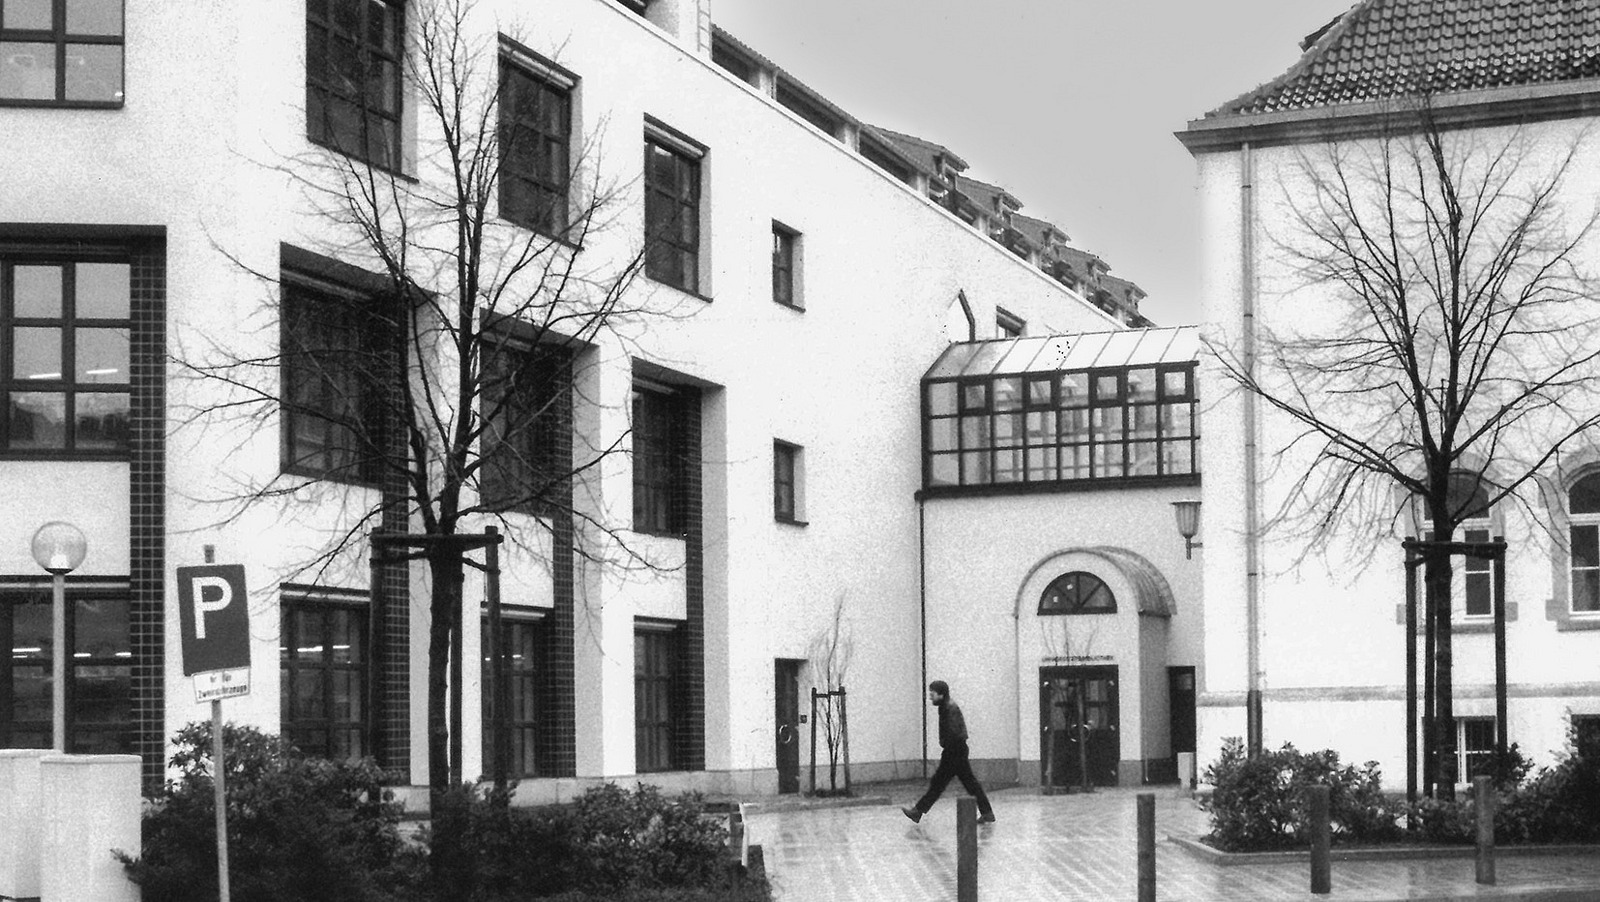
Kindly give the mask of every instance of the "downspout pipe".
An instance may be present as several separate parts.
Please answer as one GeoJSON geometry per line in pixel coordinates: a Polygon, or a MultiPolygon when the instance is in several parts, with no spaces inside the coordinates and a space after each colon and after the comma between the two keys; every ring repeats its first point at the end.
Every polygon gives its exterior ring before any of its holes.
{"type": "Polygon", "coordinates": [[[922,689],[928,684],[927,603],[926,524],[926,497],[920,490],[916,495],[919,526],[918,532],[919,592],[920,675],[920,681],[916,698],[921,715],[921,766],[923,779],[928,777],[928,705],[923,704],[922,689]]]}
{"type": "MultiPolygon", "coordinates": [[[[1258,476],[1258,396],[1248,391],[1243,394],[1246,587],[1247,690],[1246,695],[1246,719],[1247,749],[1250,757],[1258,757],[1263,751],[1262,701],[1259,639],[1260,625],[1260,526],[1258,476]]],[[[1254,165],[1251,145],[1247,141],[1241,145],[1241,317],[1242,365],[1247,378],[1254,379],[1256,364],[1256,299],[1254,245],[1255,216],[1253,186],[1254,165]]]]}

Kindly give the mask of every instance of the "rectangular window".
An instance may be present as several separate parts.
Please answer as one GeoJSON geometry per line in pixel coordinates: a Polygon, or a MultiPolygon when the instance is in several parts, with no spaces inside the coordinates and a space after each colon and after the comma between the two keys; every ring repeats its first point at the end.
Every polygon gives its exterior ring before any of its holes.
{"type": "Polygon", "coordinates": [[[1476,776],[1493,776],[1493,761],[1496,744],[1496,727],[1494,718],[1458,718],[1457,765],[1458,783],[1471,783],[1476,776]]]}
{"type": "Polygon", "coordinates": [[[685,530],[686,459],[681,418],[682,405],[688,402],[682,395],[636,385],[633,393],[632,410],[634,529],[640,532],[680,536],[685,530]]]}
{"type": "Polygon", "coordinates": [[[482,390],[480,394],[484,424],[480,441],[482,502],[495,511],[518,511],[544,516],[556,515],[572,470],[570,451],[570,401],[571,381],[570,354],[564,349],[547,345],[518,350],[502,346],[483,350],[482,390]]]}
{"type": "Polygon", "coordinates": [[[3,451],[13,456],[86,457],[123,455],[127,451],[130,398],[131,268],[126,260],[17,255],[0,255],[0,320],[3,324],[3,355],[0,359],[0,389],[4,394],[3,451]]]}
{"type": "Polygon", "coordinates": [[[773,221],[772,228],[772,297],[775,303],[803,310],[798,291],[798,282],[796,273],[799,239],[799,233],[773,221]]]}
{"type": "Polygon", "coordinates": [[[1021,337],[1025,330],[1025,320],[1002,308],[996,307],[996,337],[1001,339],[1021,337]]]}
{"type": "Polygon", "coordinates": [[[346,155],[389,170],[399,170],[402,92],[403,9],[400,3],[387,0],[307,0],[306,83],[307,132],[309,139],[346,155]]]}
{"type": "Polygon", "coordinates": [[[1572,715],[1573,741],[1573,752],[1590,761],[1600,760],[1600,715],[1572,715]]]}
{"type": "Polygon", "coordinates": [[[636,631],[635,652],[636,771],[641,773],[673,770],[675,765],[673,750],[674,731],[675,657],[676,644],[674,632],[652,629],[636,631]]]}
{"type": "Polygon", "coordinates": [[[645,136],[645,176],[646,276],[693,294],[700,294],[700,197],[701,158],[685,143],[651,131],[645,136]]]}
{"type": "MultiPolygon", "coordinates": [[[[1465,614],[1470,617],[1488,617],[1493,615],[1493,580],[1494,562],[1490,559],[1471,556],[1463,558],[1462,577],[1465,614]]],[[[1492,539],[1488,529],[1464,529],[1463,542],[1488,542],[1492,539]]]]}
{"type": "MultiPolygon", "coordinates": [[[[1591,613],[1600,612],[1600,526],[1593,522],[1583,523],[1574,522],[1570,527],[1571,569],[1571,612],[1576,613],[1591,613]]],[[[1585,519],[1594,519],[1590,516],[1585,519]]]]}
{"type": "Polygon", "coordinates": [[[282,282],[282,352],[283,467],[285,472],[346,482],[369,483],[377,481],[381,468],[378,437],[380,385],[385,377],[385,355],[379,341],[389,327],[374,311],[375,301],[313,288],[286,277],[282,282]]]}
{"type": "Polygon", "coordinates": [[[803,90],[788,82],[780,79],[776,86],[775,95],[777,102],[831,137],[838,138],[841,125],[840,118],[825,107],[823,103],[803,90]]]}
{"type": "MultiPolygon", "coordinates": [[[[129,628],[129,599],[126,591],[68,585],[67,640],[73,651],[67,663],[66,750],[75,754],[123,754],[133,750],[131,675],[133,666],[129,628]]],[[[0,748],[50,748],[52,743],[53,701],[51,692],[53,611],[50,588],[18,588],[0,592],[0,648],[7,652],[0,656],[0,748]]]]}
{"type": "MultiPolygon", "coordinates": [[[[1117,478],[1188,477],[1199,474],[1197,401],[1193,388],[1193,364],[1054,373],[997,375],[981,378],[926,383],[925,476],[927,486],[1053,483],[1117,478]]],[[[998,318],[997,325],[1022,327],[1021,321],[998,318]]]]}
{"type": "Polygon", "coordinates": [[[537,75],[505,53],[500,57],[499,140],[500,163],[498,189],[500,217],[547,235],[561,237],[567,231],[569,212],[570,153],[572,133],[571,82],[559,83],[537,75]]]}
{"type": "Polygon", "coordinates": [[[295,748],[308,755],[332,759],[351,759],[367,754],[366,670],[367,666],[367,608],[320,599],[285,599],[281,606],[280,647],[281,733],[295,748]]]}
{"type": "Polygon", "coordinates": [[[798,523],[804,520],[803,495],[803,447],[786,442],[774,441],[774,514],[776,519],[785,522],[798,523]]]}
{"type": "Polygon", "coordinates": [[[0,106],[44,106],[114,108],[124,105],[124,0],[7,0],[0,4],[0,106]]]}
{"type": "Polygon", "coordinates": [[[543,640],[540,622],[521,615],[502,613],[500,630],[502,669],[506,682],[501,692],[505,707],[498,718],[492,718],[490,688],[493,682],[490,671],[494,664],[488,618],[482,620],[483,675],[482,680],[483,768],[485,775],[493,774],[495,724],[507,732],[509,741],[507,776],[512,779],[538,777],[537,762],[539,711],[538,700],[542,682],[543,640]]]}

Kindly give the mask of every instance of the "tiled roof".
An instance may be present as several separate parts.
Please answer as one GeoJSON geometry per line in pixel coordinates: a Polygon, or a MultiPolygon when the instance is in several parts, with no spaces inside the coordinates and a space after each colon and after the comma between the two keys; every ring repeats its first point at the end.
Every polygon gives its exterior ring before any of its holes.
{"type": "Polygon", "coordinates": [[[1136,283],[1107,274],[1101,277],[1101,287],[1115,296],[1120,303],[1134,303],[1146,297],[1146,293],[1136,283]],[[1131,289],[1133,297],[1129,297],[1127,292],[1131,289]]]}
{"type": "Polygon", "coordinates": [[[897,148],[903,155],[915,160],[918,166],[926,173],[935,174],[934,158],[941,155],[959,171],[968,168],[966,162],[947,148],[934,142],[874,125],[863,126],[897,148]]]}
{"type": "Polygon", "coordinates": [[[1056,236],[1062,241],[1070,240],[1070,236],[1060,227],[1050,222],[1015,212],[1012,215],[1012,225],[1028,237],[1042,245],[1047,244],[1046,237],[1050,235],[1056,236]]]}
{"type": "Polygon", "coordinates": [[[1299,61],[1284,75],[1208,113],[1208,117],[1246,115],[1397,98],[1418,93],[1447,94],[1490,88],[1564,82],[1600,77],[1600,0],[1361,0],[1315,39],[1299,61]]]}
{"type": "Polygon", "coordinates": [[[1082,276],[1087,277],[1091,276],[1092,270],[1096,268],[1102,271],[1110,269],[1103,259],[1092,253],[1069,247],[1060,248],[1058,255],[1072,265],[1082,276]]]}
{"type": "Polygon", "coordinates": [[[958,174],[956,178],[956,187],[989,213],[996,213],[1003,205],[1015,210],[1023,205],[1016,197],[1000,187],[958,174]]]}

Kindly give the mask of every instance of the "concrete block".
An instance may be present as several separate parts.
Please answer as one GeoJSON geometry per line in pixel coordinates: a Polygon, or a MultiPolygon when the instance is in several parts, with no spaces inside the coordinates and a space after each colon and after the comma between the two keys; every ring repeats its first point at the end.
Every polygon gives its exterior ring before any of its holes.
{"type": "Polygon", "coordinates": [[[114,848],[136,856],[140,848],[140,758],[130,755],[48,755],[40,759],[41,799],[44,824],[40,862],[40,902],[140,902],[139,889],[127,878],[124,868],[112,855],[114,848]]]}
{"type": "Polygon", "coordinates": [[[40,803],[40,760],[51,752],[43,749],[2,749],[0,753],[0,898],[31,898],[39,896],[39,870],[42,826],[40,803]]]}

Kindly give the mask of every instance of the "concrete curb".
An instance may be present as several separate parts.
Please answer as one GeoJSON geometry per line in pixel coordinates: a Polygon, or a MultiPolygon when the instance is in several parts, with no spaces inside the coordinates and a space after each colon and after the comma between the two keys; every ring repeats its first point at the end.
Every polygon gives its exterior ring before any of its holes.
{"type": "Polygon", "coordinates": [[[741,804],[748,814],[763,814],[811,810],[876,806],[885,806],[890,804],[890,799],[886,796],[859,796],[853,797],[804,798],[795,799],[748,801],[741,804]]]}
{"type": "MultiPolygon", "coordinates": [[[[1448,859],[1472,859],[1477,854],[1473,845],[1428,845],[1355,848],[1334,848],[1330,854],[1333,861],[1382,861],[1448,859]]],[[[1167,834],[1165,838],[1193,856],[1216,866],[1288,864],[1309,861],[1309,850],[1244,853],[1223,852],[1194,838],[1167,834]]],[[[1600,858],[1600,845],[1572,845],[1496,846],[1495,853],[1498,857],[1589,856],[1600,858]]],[[[1600,876],[1595,889],[1584,891],[1597,894],[1592,898],[1600,898],[1600,876]]]]}

